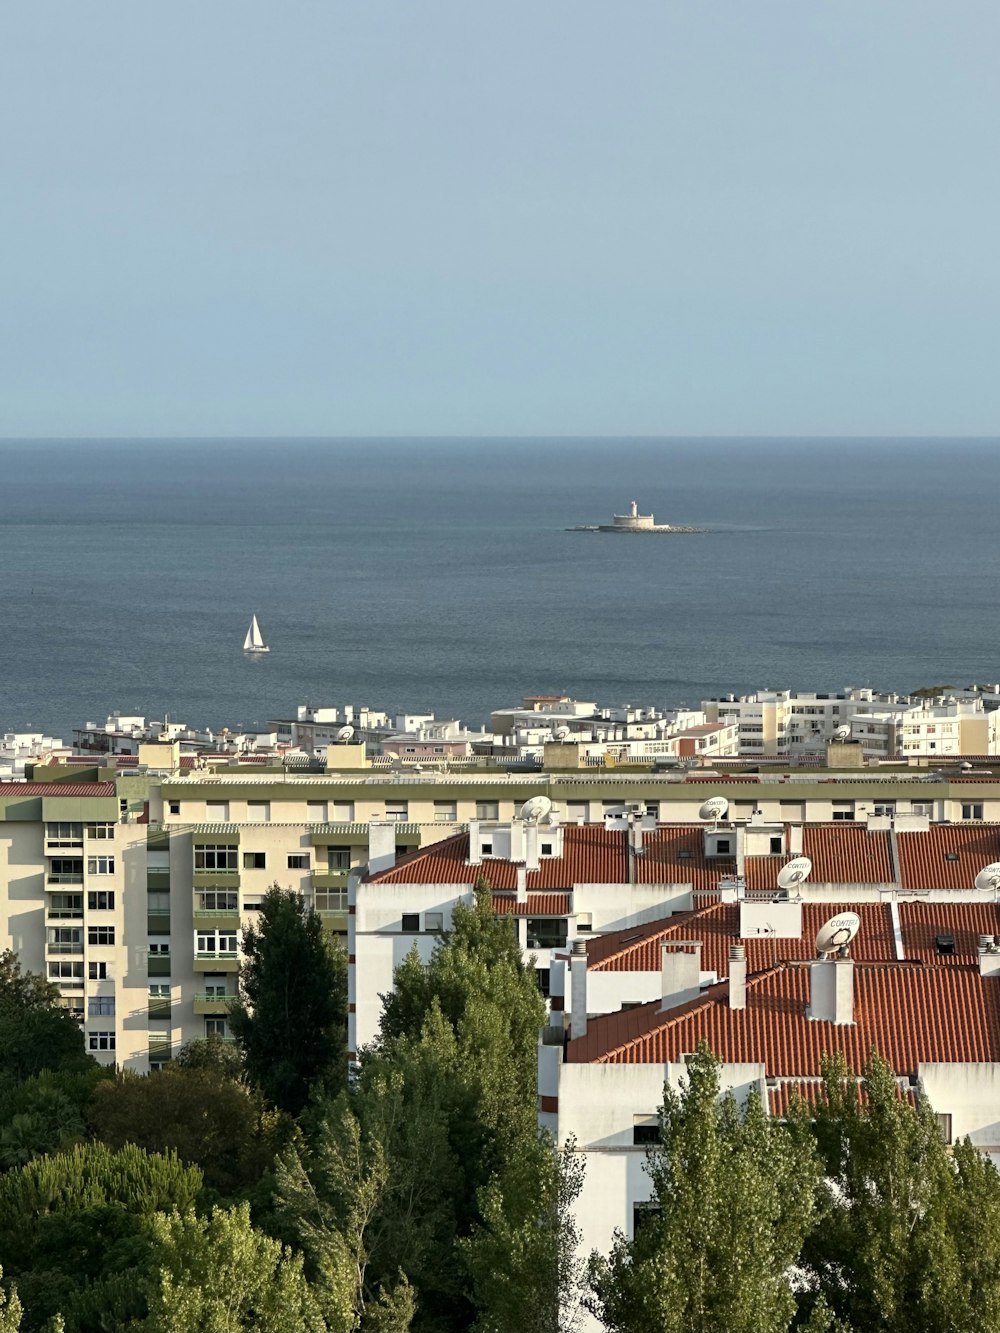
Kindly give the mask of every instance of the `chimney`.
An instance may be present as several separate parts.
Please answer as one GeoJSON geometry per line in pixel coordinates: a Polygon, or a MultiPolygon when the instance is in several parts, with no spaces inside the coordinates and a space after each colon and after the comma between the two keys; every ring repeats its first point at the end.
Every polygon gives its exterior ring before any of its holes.
{"type": "Polygon", "coordinates": [[[995,976],[1000,975],[1000,952],[997,948],[992,937],[988,935],[980,935],[978,947],[979,970],[981,976],[995,976]]]}
{"type": "Polygon", "coordinates": [[[746,1009],[746,990],[747,968],[745,946],[741,944],[731,944],[729,952],[729,1008],[734,1009],[746,1009]]]}
{"type": "Polygon", "coordinates": [[[570,973],[571,993],[571,1039],[587,1035],[587,941],[583,939],[574,939],[572,943],[572,952],[570,973]]]}
{"type": "Polygon", "coordinates": [[[539,831],[537,822],[526,822],[525,827],[525,864],[527,869],[534,871],[539,869],[539,831]]]}
{"type": "Polygon", "coordinates": [[[396,856],[395,823],[388,821],[378,821],[372,820],[369,824],[368,873],[373,874],[390,868],[395,864],[396,856]]]}
{"type": "Polygon", "coordinates": [[[817,959],[810,966],[810,1002],[809,1017],[814,1020],[828,1022],[838,1025],[853,1025],[854,991],[854,961],[847,955],[817,959]]]}
{"type": "Polygon", "coordinates": [[[666,1011],[700,995],[700,962],[702,941],[676,940],[661,944],[661,1011],[666,1011]]]}
{"type": "Polygon", "coordinates": [[[473,865],[477,865],[481,864],[481,845],[479,835],[480,825],[478,820],[474,819],[469,821],[468,825],[469,847],[468,864],[473,865]]]}
{"type": "Polygon", "coordinates": [[[803,854],[803,829],[801,824],[793,824],[788,827],[788,850],[791,855],[798,856],[803,854]]]}
{"type": "Polygon", "coordinates": [[[527,888],[526,881],[527,869],[524,864],[520,863],[516,865],[516,901],[519,903],[527,903],[527,888]]]}

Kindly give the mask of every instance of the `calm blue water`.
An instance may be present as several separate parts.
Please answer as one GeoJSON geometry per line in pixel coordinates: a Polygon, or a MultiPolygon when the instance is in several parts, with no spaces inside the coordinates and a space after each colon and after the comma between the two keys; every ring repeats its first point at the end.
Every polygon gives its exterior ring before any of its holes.
{"type": "Polygon", "coordinates": [[[995,441],[566,441],[7,442],[0,445],[2,606],[0,727],[62,733],[118,709],[212,726],[250,724],[289,713],[300,702],[430,710],[476,722],[525,693],[563,691],[604,702],[694,703],[705,695],[787,685],[820,689],[866,683],[889,688],[1000,679],[1000,519],[1000,445],[995,441]],[[626,538],[564,532],[570,524],[605,521],[634,497],[660,520],[710,527],[711,535],[626,538]],[[254,610],[273,649],[266,659],[247,659],[240,646],[254,610]]]}

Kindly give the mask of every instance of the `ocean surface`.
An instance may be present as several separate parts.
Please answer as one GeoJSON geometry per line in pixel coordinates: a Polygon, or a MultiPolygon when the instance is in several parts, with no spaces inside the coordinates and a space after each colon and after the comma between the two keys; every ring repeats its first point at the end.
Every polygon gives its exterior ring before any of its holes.
{"type": "Polygon", "coordinates": [[[360,704],[485,722],[492,707],[515,704],[524,693],[563,692],[604,703],[696,704],[703,697],[764,686],[821,689],[867,684],[889,689],[1000,680],[1000,442],[933,440],[415,440],[0,442],[0,730],[41,729],[69,739],[73,728],[117,710],[214,727],[249,725],[292,714],[297,704],[360,704]],[[703,526],[706,534],[629,537],[567,532],[572,524],[605,522],[634,498],[659,521],[703,526]],[[244,656],[241,642],[254,611],[272,648],[265,658],[244,656]]]}

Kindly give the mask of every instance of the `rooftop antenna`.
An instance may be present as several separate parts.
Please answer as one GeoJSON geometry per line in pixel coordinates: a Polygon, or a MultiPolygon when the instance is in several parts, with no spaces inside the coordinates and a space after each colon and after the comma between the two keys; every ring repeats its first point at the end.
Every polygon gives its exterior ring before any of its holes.
{"type": "Polygon", "coordinates": [[[1000,889],[1000,862],[994,862],[984,867],[977,875],[975,879],[975,888],[982,892],[991,892],[996,895],[1000,889]]]}
{"type": "Polygon", "coordinates": [[[715,796],[708,799],[700,806],[699,817],[704,820],[711,821],[716,824],[728,814],[729,802],[725,797],[715,796]]]}
{"type": "Polygon", "coordinates": [[[351,725],[346,725],[337,730],[336,737],[339,742],[345,743],[351,740],[354,735],[354,729],[351,725]]]}
{"type": "Polygon", "coordinates": [[[777,875],[777,884],[778,888],[788,892],[804,883],[811,873],[812,869],[812,862],[809,857],[802,856],[794,858],[783,866],[777,875]]]}
{"type": "Polygon", "coordinates": [[[547,796],[537,795],[527,800],[521,807],[518,818],[528,823],[538,824],[546,816],[550,814],[552,807],[552,801],[547,796]]]}
{"type": "Polygon", "coordinates": [[[849,952],[849,946],[859,932],[861,925],[861,918],[855,912],[844,912],[826,922],[818,931],[815,942],[817,957],[824,958],[835,951],[846,957],[849,952]]]}

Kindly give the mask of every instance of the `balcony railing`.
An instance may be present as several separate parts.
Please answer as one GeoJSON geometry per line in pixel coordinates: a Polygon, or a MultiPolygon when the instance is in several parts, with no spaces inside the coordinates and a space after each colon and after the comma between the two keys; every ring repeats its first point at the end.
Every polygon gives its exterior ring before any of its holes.
{"type": "Polygon", "coordinates": [[[71,908],[47,909],[45,914],[47,919],[83,919],[83,910],[82,905],[78,908],[71,908]]]}
{"type": "Polygon", "coordinates": [[[224,918],[232,920],[234,923],[238,922],[240,915],[238,907],[226,907],[213,909],[203,908],[195,909],[193,913],[194,920],[202,920],[210,918],[224,918]]]}
{"type": "Polygon", "coordinates": [[[82,941],[77,943],[58,943],[46,942],[46,952],[53,955],[82,954],[84,950],[84,946],[82,941]]]}
{"type": "Polygon", "coordinates": [[[46,883],[58,885],[67,884],[84,884],[84,879],[82,871],[79,873],[61,873],[49,874],[46,878],[46,883]]]}
{"type": "Polygon", "coordinates": [[[238,951],[208,951],[198,950],[195,955],[196,960],[201,961],[208,961],[212,960],[225,961],[237,961],[238,957],[238,951]]]}
{"type": "Polygon", "coordinates": [[[171,999],[164,997],[150,997],[148,1001],[148,1017],[152,1019],[169,1019],[171,1014],[171,999]]]}

